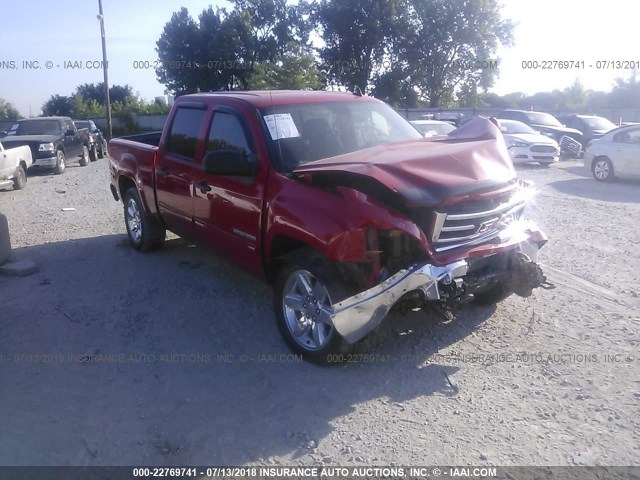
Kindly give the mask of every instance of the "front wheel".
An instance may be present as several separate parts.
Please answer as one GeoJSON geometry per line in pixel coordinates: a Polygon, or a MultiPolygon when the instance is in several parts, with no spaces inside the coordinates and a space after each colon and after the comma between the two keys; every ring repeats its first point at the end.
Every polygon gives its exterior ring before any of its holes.
{"type": "Polygon", "coordinates": [[[22,165],[19,165],[16,170],[13,180],[13,188],[16,190],[21,190],[25,188],[27,180],[25,169],[22,165]]]}
{"type": "Polygon", "coordinates": [[[79,162],[80,166],[87,166],[89,162],[89,155],[90,155],[88,147],[85,145],[83,145],[82,150],[82,154],[79,162]]]}
{"type": "Polygon", "coordinates": [[[134,188],[130,188],[125,194],[123,199],[125,223],[129,240],[134,248],[141,251],[150,251],[156,249],[161,246],[164,241],[166,236],[166,232],[165,228],[152,218],[144,209],[138,191],[134,188]]]}
{"type": "Polygon", "coordinates": [[[93,162],[97,161],[97,160],[99,156],[96,145],[94,145],[90,151],[89,155],[90,157],[90,161],[93,162]]]}
{"type": "Polygon", "coordinates": [[[57,150],[56,155],[56,164],[54,168],[54,173],[56,174],[60,174],[64,173],[65,169],[66,169],[65,156],[63,151],[59,150],[57,150]]]}
{"type": "Polygon", "coordinates": [[[613,166],[611,162],[608,158],[604,157],[599,157],[594,160],[592,166],[592,172],[595,180],[604,182],[612,180],[614,176],[614,170],[613,166]]]}
{"type": "Polygon", "coordinates": [[[285,341],[292,351],[303,356],[307,360],[319,364],[333,363],[333,355],[347,352],[349,347],[332,324],[330,316],[332,303],[342,299],[341,290],[337,282],[337,278],[333,278],[326,263],[321,261],[311,261],[305,265],[289,264],[282,269],[275,283],[274,300],[274,308],[278,327],[285,341]]]}

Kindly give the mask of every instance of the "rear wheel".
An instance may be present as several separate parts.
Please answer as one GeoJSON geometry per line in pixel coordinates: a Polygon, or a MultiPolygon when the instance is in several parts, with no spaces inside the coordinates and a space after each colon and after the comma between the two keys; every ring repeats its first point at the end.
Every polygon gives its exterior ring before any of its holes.
{"type": "Polygon", "coordinates": [[[104,141],[102,142],[101,143],[100,147],[98,150],[98,158],[101,159],[105,157],[106,153],[106,145],[104,141]]]}
{"type": "Polygon", "coordinates": [[[79,161],[80,166],[87,166],[89,162],[89,155],[90,155],[88,147],[85,145],[83,145],[81,158],[80,159],[80,163],[79,161]]]}
{"type": "Polygon", "coordinates": [[[134,188],[130,188],[125,194],[123,199],[125,223],[129,240],[134,248],[141,251],[150,251],[156,249],[161,246],[164,241],[166,236],[166,232],[165,228],[149,215],[144,209],[138,191],[134,188]]]}
{"type": "Polygon", "coordinates": [[[91,149],[89,154],[91,162],[96,162],[99,156],[96,145],[94,145],[91,149]]]}
{"type": "Polygon", "coordinates": [[[16,190],[21,190],[25,188],[27,180],[26,172],[23,166],[19,165],[16,170],[13,180],[13,188],[16,190]]]}
{"type": "Polygon", "coordinates": [[[66,169],[65,156],[63,151],[61,150],[57,150],[56,153],[56,164],[54,168],[54,173],[56,174],[60,174],[64,173],[65,169],[66,169]]]}
{"type": "Polygon", "coordinates": [[[340,360],[332,355],[349,351],[349,346],[336,330],[331,321],[330,315],[332,305],[346,297],[336,275],[325,260],[313,251],[305,249],[305,254],[297,258],[306,260],[295,260],[284,265],[275,283],[274,294],[274,308],[278,327],[285,341],[292,351],[301,355],[308,361],[324,364],[336,362],[340,360]]]}
{"type": "Polygon", "coordinates": [[[611,162],[608,158],[604,157],[598,157],[593,161],[592,166],[592,172],[595,180],[600,181],[609,181],[613,179],[614,175],[614,170],[613,166],[611,162]]]}

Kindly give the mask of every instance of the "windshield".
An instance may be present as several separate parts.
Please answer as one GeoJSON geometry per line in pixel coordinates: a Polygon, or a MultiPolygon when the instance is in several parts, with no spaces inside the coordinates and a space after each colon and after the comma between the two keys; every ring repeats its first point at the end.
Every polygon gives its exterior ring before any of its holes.
{"type": "Polygon", "coordinates": [[[602,117],[583,117],[583,121],[593,130],[610,130],[617,127],[616,125],[607,119],[602,117]]]}
{"type": "Polygon", "coordinates": [[[19,122],[13,126],[9,134],[18,136],[31,135],[57,135],[61,134],[60,122],[56,120],[33,120],[31,121],[23,121],[19,122]]]}
{"type": "Polygon", "coordinates": [[[549,114],[545,113],[531,112],[526,113],[528,119],[530,123],[535,124],[541,125],[561,127],[561,124],[556,118],[549,114]]]}
{"type": "Polygon", "coordinates": [[[78,129],[90,128],[92,127],[91,122],[87,121],[75,121],[74,123],[78,129]]]}
{"type": "Polygon", "coordinates": [[[387,143],[421,139],[422,135],[406,120],[384,103],[369,101],[361,102],[340,102],[300,104],[276,106],[261,111],[269,132],[270,140],[279,159],[274,166],[285,172],[290,172],[300,165],[317,160],[348,153],[387,143]]]}
{"type": "Polygon", "coordinates": [[[423,123],[415,122],[413,124],[418,131],[422,134],[426,136],[444,135],[448,135],[452,131],[456,129],[456,127],[450,124],[446,123],[439,123],[435,122],[429,123],[423,123]]]}
{"type": "Polygon", "coordinates": [[[527,125],[523,123],[518,121],[506,120],[500,120],[499,123],[500,128],[503,134],[536,134],[536,131],[527,125]]]}

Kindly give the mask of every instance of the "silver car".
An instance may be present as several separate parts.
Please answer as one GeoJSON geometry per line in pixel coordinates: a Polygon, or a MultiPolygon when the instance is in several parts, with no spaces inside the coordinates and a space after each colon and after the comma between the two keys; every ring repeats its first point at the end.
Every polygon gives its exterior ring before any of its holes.
{"type": "Polygon", "coordinates": [[[598,139],[591,140],[587,146],[584,156],[584,165],[592,174],[597,181],[609,181],[616,177],[640,178],[640,125],[631,125],[614,129],[598,139]]]}

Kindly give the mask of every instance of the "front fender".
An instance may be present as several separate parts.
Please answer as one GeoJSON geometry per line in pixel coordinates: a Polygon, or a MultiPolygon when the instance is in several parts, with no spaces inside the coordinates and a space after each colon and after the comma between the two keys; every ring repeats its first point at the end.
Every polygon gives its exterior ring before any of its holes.
{"type": "Polygon", "coordinates": [[[279,191],[268,204],[266,232],[266,257],[271,258],[272,240],[278,236],[286,236],[308,245],[324,254],[330,260],[340,262],[368,262],[372,259],[367,254],[367,235],[369,229],[400,230],[426,247],[427,239],[415,223],[364,194],[351,188],[339,187],[332,191],[322,189],[290,179],[283,179],[279,191]]]}

